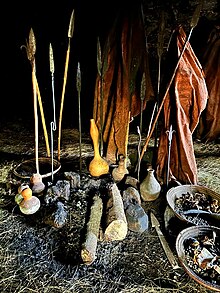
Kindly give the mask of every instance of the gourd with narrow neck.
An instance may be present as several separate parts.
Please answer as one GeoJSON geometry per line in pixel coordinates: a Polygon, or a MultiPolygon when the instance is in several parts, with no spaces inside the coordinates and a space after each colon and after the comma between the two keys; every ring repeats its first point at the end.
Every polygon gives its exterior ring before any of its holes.
{"type": "Polygon", "coordinates": [[[115,167],[112,172],[112,176],[115,182],[117,183],[121,181],[124,177],[125,175],[129,173],[129,172],[126,166],[126,157],[123,155],[119,155],[119,160],[118,167],[115,167]]]}
{"type": "Polygon", "coordinates": [[[156,200],[159,196],[161,190],[161,186],[157,180],[154,175],[154,169],[147,169],[147,175],[141,183],[140,186],[140,191],[141,197],[143,200],[144,201],[152,201],[156,200]]]}
{"type": "Polygon", "coordinates": [[[90,163],[89,166],[89,171],[92,176],[97,177],[108,173],[109,171],[109,166],[106,160],[103,159],[100,154],[99,149],[99,132],[94,119],[90,119],[90,134],[93,142],[94,152],[94,157],[90,163]]]}

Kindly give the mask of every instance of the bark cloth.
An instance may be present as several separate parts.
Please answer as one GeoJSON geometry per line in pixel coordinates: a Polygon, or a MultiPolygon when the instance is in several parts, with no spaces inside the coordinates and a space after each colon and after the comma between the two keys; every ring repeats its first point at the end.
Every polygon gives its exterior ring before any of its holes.
{"type": "MultiPolygon", "coordinates": [[[[164,120],[163,128],[160,133],[156,167],[156,173],[159,179],[166,183],[167,169],[168,147],[168,132],[171,124],[174,131],[172,136],[169,178],[173,177],[183,184],[198,184],[197,167],[194,152],[192,135],[198,125],[201,114],[207,105],[208,93],[203,71],[200,63],[195,55],[189,41],[181,58],[173,81],[168,94],[164,103],[164,108],[163,112],[164,120]]],[[[173,34],[173,42],[172,42],[177,50],[179,57],[186,40],[186,35],[181,25],[179,26],[173,34]]]]}
{"type": "Polygon", "coordinates": [[[148,53],[146,47],[145,31],[143,17],[140,7],[133,3],[121,12],[111,29],[105,42],[102,54],[102,74],[97,76],[94,101],[93,114],[97,127],[101,130],[101,124],[100,117],[103,117],[103,141],[104,143],[103,154],[110,163],[115,163],[120,153],[126,157],[127,151],[127,137],[129,130],[129,123],[133,120],[131,119],[141,113],[140,82],[144,73],[145,75],[145,86],[146,90],[143,102],[143,111],[146,107],[147,101],[153,99],[154,95],[149,72],[148,57],[148,53]],[[103,115],[101,112],[103,107],[103,115]]]}
{"type": "Polygon", "coordinates": [[[197,137],[206,142],[214,141],[220,137],[220,114],[219,116],[220,110],[220,25],[216,25],[212,30],[208,39],[206,49],[203,58],[201,62],[203,66],[207,86],[209,94],[209,97],[206,108],[203,112],[201,116],[199,125],[197,133],[197,137]]]}

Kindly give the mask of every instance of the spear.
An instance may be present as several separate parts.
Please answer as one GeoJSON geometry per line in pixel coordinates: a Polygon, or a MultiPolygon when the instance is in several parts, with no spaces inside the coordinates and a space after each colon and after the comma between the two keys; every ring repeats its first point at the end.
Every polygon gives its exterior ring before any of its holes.
{"type": "Polygon", "coordinates": [[[69,63],[70,47],[70,42],[73,35],[74,27],[74,22],[75,18],[74,14],[74,10],[73,9],[70,19],[68,33],[68,46],[66,54],[66,59],[65,64],[64,75],[62,93],[61,98],[60,113],[59,120],[58,139],[58,159],[60,162],[60,154],[61,136],[62,116],[63,112],[64,97],[65,93],[67,79],[68,67],[69,63]]]}
{"type": "Polygon", "coordinates": [[[141,84],[140,94],[141,102],[141,106],[140,121],[140,127],[139,129],[141,135],[142,132],[143,116],[143,104],[146,92],[146,81],[145,72],[142,77],[141,84]]]}
{"type": "MultiPolygon", "coordinates": [[[[161,73],[161,63],[163,51],[164,42],[165,24],[165,20],[164,13],[162,10],[160,18],[160,23],[158,35],[157,51],[158,59],[158,71],[157,90],[157,101],[156,110],[158,111],[159,100],[160,92],[161,73]]],[[[157,145],[157,141],[158,127],[158,123],[156,123],[155,128],[155,139],[154,146],[156,149],[157,145]]]]}
{"type": "Polygon", "coordinates": [[[170,128],[170,129],[166,131],[166,132],[168,136],[168,152],[167,167],[166,182],[166,186],[168,189],[169,181],[170,165],[171,147],[172,141],[173,132],[175,132],[175,130],[173,130],[172,125],[171,123],[170,128]]]}
{"type": "Polygon", "coordinates": [[[80,101],[81,85],[81,76],[80,63],[78,63],[77,71],[76,82],[76,86],[78,94],[78,109],[79,125],[79,144],[80,160],[80,174],[81,176],[82,166],[82,138],[81,121],[81,108],[80,101]]]}
{"type": "Polygon", "coordinates": [[[103,81],[102,64],[102,56],[100,42],[98,38],[97,43],[97,66],[98,74],[100,78],[100,132],[99,130],[100,136],[100,154],[102,157],[103,153],[103,81]]]}
{"type": "Polygon", "coordinates": [[[31,63],[32,67],[32,77],[33,93],[34,107],[34,111],[35,131],[35,153],[36,169],[36,173],[39,174],[39,167],[38,148],[38,122],[37,103],[37,99],[36,80],[36,66],[35,61],[36,45],[36,41],[34,33],[32,27],[29,34],[28,54],[28,57],[31,63]]]}
{"type": "MultiPolygon", "coordinates": [[[[46,125],[44,116],[44,112],[42,103],[40,91],[36,75],[35,76],[35,80],[37,95],[38,102],[39,104],[39,108],[40,110],[42,123],[45,140],[47,153],[47,156],[50,157],[50,151],[48,135],[46,125]]],[[[21,46],[22,49],[24,47],[26,49],[27,57],[30,62],[32,67],[32,50],[30,45],[27,41],[26,44],[26,46],[24,45],[21,46]]]]}
{"type": "Polygon", "coordinates": [[[140,160],[142,159],[146,150],[148,144],[153,132],[155,127],[164,103],[169,91],[171,85],[175,76],[177,70],[181,59],[188,43],[189,41],[193,30],[196,26],[198,22],[199,18],[203,3],[203,1],[201,0],[199,4],[197,6],[192,17],[192,19],[190,25],[190,31],[188,37],[185,42],[183,48],[179,57],[175,68],[172,76],[165,93],[159,108],[150,132],[146,139],[145,144],[143,148],[140,156],[140,160]]]}
{"type": "Polygon", "coordinates": [[[53,176],[54,174],[53,163],[53,156],[54,158],[53,151],[54,147],[53,132],[56,131],[56,124],[55,107],[55,103],[54,86],[54,70],[55,72],[54,61],[52,45],[50,43],[49,50],[50,71],[51,73],[52,89],[53,107],[53,120],[50,124],[51,128],[51,164],[52,172],[51,170],[52,178],[52,183],[54,178],[53,176]]]}

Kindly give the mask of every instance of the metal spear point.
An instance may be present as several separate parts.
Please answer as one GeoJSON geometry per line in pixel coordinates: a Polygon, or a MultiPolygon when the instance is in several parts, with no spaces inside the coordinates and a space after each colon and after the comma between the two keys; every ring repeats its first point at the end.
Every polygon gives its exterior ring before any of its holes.
{"type": "Polygon", "coordinates": [[[156,230],[158,236],[163,248],[166,255],[173,269],[178,269],[180,268],[176,259],[172,251],[169,246],[168,242],[166,241],[165,237],[162,232],[160,228],[160,224],[158,220],[155,215],[151,212],[150,214],[151,220],[151,224],[156,230]]]}
{"type": "Polygon", "coordinates": [[[101,157],[103,154],[103,80],[102,63],[102,56],[101,47],[99,39],[97,41],[97,68],[100,79],[100,131],[99,129],[100,135],[100,151],[101,157]]]}
{"type": "Polygon", "coordinates": [[[169,176],[170,164],[170,160],[171,148],[172,140],[173,132],[174,132],[176,131],[172,129],[172,124],[170,125],[170,129],[165,132],[168,134],[168,153],[167,168],[166,181],[166,185],[168,189],[169,180],[169,176]]]}
{"type": "Polygon", "coordinates": [[[142,131],[143,117],[143,107],[144,99],[146,95],[146,81],[145,72],[142,77],[141,84],[140,96],[141,100],[141,111],[140,116],[141,114],[140,119],[140,132],[142,135],[142,131]]]}

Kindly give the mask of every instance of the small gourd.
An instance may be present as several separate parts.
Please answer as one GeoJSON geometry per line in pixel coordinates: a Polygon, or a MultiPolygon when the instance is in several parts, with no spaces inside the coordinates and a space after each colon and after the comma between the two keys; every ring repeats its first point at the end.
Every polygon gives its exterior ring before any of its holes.
{"type": "Polygon", "coordinates": [[[21,197],[22,195],[23,199],[19,204],[19,207],[22,213],[29,215],[29,214],[33,214],[39,210],[40,206],[40,201],[37,197],[32,195],[32,191],[31,188],[28,187],[21,192],[21,197]]]}
{"type": "Polygon", "coordinates": [[[112,171],[112,176],[115,182],[118,183],[123,179],[125,175],[129,173],[127,168],[126,165],[126,159],[124,155],[119,155],[119,160],[118,167],[115,167],[112,171]]]}
{"type": "Polygon", "coordinates": [[[19,205],[23,199],[23,196],[21,194],[24,189],[29,188],[29,185],[25,183],[22,183],[18,188],[18,192],[15,197],[15,202],[19,205]]]}
{"type": "Polygon", "coordinates": [[[99,152],[99,132],[94,119],[90,119],[90,134],[93,142],[94,152],[94,157],[90,163],[89,166],[89,172],[92,176],[97,177],[108,173],[109,171],[109,166],[106,160],[104,160],[101,156],[99,152]]]}
{"type": "Polygon", "coordinates": [[[30,183],[32,191],[34,194],[38,194],[42,193],[45,188],[45,184],[42,181],[42,176],[38,173],[36,173],[32,175],[30,179],[30,183]]]}

